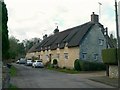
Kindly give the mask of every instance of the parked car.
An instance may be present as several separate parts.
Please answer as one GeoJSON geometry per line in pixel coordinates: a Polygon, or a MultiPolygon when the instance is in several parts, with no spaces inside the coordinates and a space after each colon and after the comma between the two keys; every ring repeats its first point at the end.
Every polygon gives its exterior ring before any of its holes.
{"type": "Polygon", "coordinates": [[[26,62],[27,67],[28,66],[32,66],[32,60],[30,59],[29,58],[26,62]]]}
{"type": "Polygon", "coordinates": [[[26,59],[25,58],[21,58],[19,61],[19,64],[25,64],[26,63],[26,59]]]}
{"type": "Polygon", "coordinates": [[[18,61],[17,59],[16,64],[19,64],[19,60],[18,61]]]}
{"type": "Polygon", "coordinates": [[[43,68],[44,66],[41,60],[36,60],[32,63],[32,67],[36,68],[37,67],[43,68]]]}

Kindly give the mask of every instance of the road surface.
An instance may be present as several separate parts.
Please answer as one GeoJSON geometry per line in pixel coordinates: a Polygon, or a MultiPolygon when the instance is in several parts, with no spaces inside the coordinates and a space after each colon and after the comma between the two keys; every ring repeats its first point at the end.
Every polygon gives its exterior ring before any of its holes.
{"type": "Polygon", "coordinates": [[[17,76],[16,76],[13,78],[11,78],[11,83],[15,85],[19,88],[114,88],[111,86],[100,83],[89,80],[86,78],[98,76],[98,74],[100,75],[99,73],[95,74],[97,73],[92,74],[94,73],[80,74],[68,74],[60,72],[49,70],[42,68],[34,68],[27,66],[17,64],[13,64],[17,69],[18,71],[17,76]]]}

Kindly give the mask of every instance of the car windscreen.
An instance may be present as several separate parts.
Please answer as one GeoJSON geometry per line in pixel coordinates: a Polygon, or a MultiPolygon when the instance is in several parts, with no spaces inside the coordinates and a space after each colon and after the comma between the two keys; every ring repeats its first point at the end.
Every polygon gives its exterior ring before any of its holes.
{"type": "Polygon", "coordinates": [[[36,61],[39,62],[43,62],[41,61],[36,61]]]}

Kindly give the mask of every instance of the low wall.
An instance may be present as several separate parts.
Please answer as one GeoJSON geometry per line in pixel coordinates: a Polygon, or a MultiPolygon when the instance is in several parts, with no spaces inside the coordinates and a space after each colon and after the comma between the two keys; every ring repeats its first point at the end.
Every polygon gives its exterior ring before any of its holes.
{"type": "Polygon", "coordinates": [[[118,66],[116,65],[110,65],[109,68],[109,77],[112,78],[118,78],[118,66]]]}

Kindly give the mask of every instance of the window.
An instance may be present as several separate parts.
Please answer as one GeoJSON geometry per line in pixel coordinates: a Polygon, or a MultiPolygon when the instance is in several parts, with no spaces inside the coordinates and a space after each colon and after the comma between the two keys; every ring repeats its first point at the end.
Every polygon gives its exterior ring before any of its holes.
{"type": "Polygon", "coordinates": [[[49,55],[46,55],[46,59],[49,59],[49,55]]]}
{"type": "Polygon", "coordinates": [[[98,54],[94,54],[94,60],[98,60],[98,54]]]}
{"type": "Polygon", "coordinates": [[[99,39],[99,45],[103,45],[104,41],[103,39],[99,39]]]}
{"type": "Polygon", "coordinates": [[[64,53],[64,58],[67,59],[68,59],[68,53],[64,53]]]}
{"type": "Polygon", "coordinates": [[[82,53],[82,59],[85,60],[86,60],[87,57],[87,53],[82,53]]]}
{"type": "Polygon", "coordinates": [[[58,53],[57,56],[58,60],[60,56],[58,53]]]}

